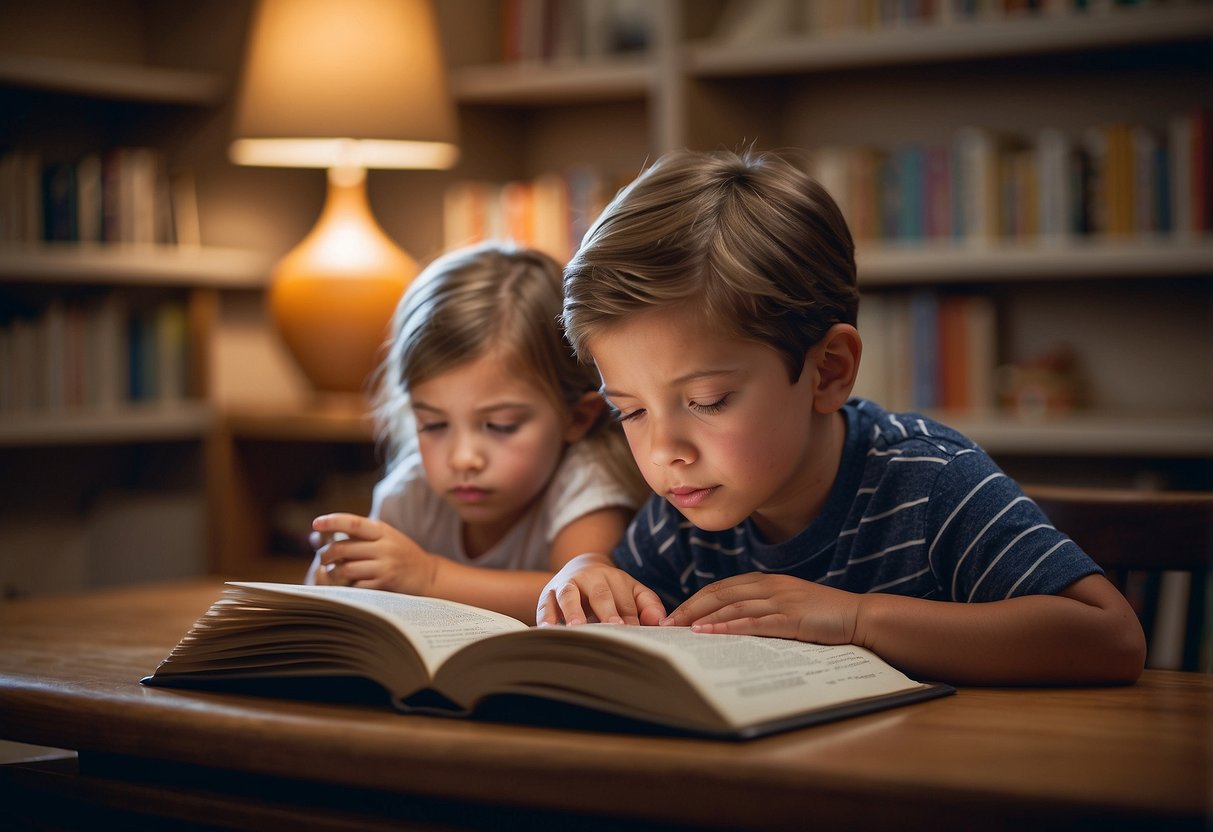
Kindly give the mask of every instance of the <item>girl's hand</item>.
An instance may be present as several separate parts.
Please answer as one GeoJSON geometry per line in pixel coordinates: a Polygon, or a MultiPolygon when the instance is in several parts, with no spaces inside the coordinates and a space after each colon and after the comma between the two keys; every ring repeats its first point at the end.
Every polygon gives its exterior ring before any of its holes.
{"type": "Polygon", "coordinates": [[[437,558],[421,549],[411,538],[384,522],[353,514],[337,513],[319,516],[313,521],[314,541],[320,544],[314,565],[309,575],[314,583],[378,589],[418,595],[430,595],[437,567],[437,558]]]}
{"type": "Polygon", "coordinates": [[[663,625],[688,626],[698,632],[771,636],[825,644],[853,643],[861,596],[786,575],[747,573],[722,580],[703,588],[661,621],[663,625]]]}
{"type": "Polygon", "coordinates": [[[546,585],[540,594],[536,615],[537,625],[554,625],[563,622],[570,625],[583,624],[591,620],[610,623],[655,624],[665,615],[665,608],[656,594],[622,570],[613,566],[604,554],[584,554],[571,559],[546,585]]]}

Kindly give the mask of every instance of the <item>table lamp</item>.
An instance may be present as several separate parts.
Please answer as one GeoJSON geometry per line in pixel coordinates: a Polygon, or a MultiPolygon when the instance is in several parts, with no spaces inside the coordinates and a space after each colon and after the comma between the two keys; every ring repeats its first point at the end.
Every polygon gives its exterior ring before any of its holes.
{"type": "Polygon", "coordinates": [[[433,7],[428,0],[261,0],[254,8],[242,77],[237,96],[230,159],[240,165],[322,168],[328,171],[327,200],[315,228],[273,268],[269,296],[270,312],[288,347],[315,388],[322,393],[360,392],[377,361],[396,302],[418,268],[414,259],[390,239],[372,215],[366,194],[366,171],[370,168],[446,169],[457,161],[455,108],[449,92],[433,7]]]}

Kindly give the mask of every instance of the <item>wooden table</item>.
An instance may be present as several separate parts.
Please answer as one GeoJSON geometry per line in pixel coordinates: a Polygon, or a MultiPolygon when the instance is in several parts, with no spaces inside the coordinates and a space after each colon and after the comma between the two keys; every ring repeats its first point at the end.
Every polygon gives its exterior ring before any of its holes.
{"type": "Polygon", "coordinates": [[[406,820],[426,828],[627,828],[895,829],[1208,828],[1213,811],[1213,676],[1149,671],[1136,686],[1116,688],[1016,689],[961,688],[958,695],[743,743],[538,728],[397,714],[385,708],[146,688],[139,684],[221,591],[218,581],[207,581],[0,604],[0,738],[79,750],[78,766],[0,766],[0,822],[36,813],[42,828],[111,821],[127,828],[155,828],[171,821],[218,822],[229,828],[400,828],[406,820]]]}

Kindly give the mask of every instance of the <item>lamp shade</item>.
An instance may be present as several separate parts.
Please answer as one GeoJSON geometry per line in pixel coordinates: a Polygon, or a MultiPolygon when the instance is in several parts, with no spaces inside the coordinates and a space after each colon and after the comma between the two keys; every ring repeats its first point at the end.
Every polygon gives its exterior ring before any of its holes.
{"type": "Polygon", "coordinates": [[[456,118],[442,56],[434,10],[429,0],[261,0],[254,9],[233,127],[232,159],[239,164],[303,167],[448,168],[457,160],[456,118]]]}

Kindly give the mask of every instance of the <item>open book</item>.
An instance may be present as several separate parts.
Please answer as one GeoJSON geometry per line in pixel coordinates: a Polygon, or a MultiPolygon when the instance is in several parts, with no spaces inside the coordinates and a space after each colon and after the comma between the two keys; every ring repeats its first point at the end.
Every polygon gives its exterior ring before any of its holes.
{"type": "Polygon", "coordinates": [[[318,685],[341,680],[366,679],[385,690],[398,710],[496,718],[502,702],[525,703],[533,716],[553,709],[623,718],[620,722],[706,736],[748,738],[954,692],[948,686],[914,682],[867,650],[852,645],[827,646],[763,637],[698,634],[685,628],[592,624],[575,627],[530,627],[508,616],[455,602],[358,588],[261,583],[231,583],[144,683],[163,686],[253,690],[260,681],[274,691],[301,690],[300,678],[315,678],[318,685]]]}

